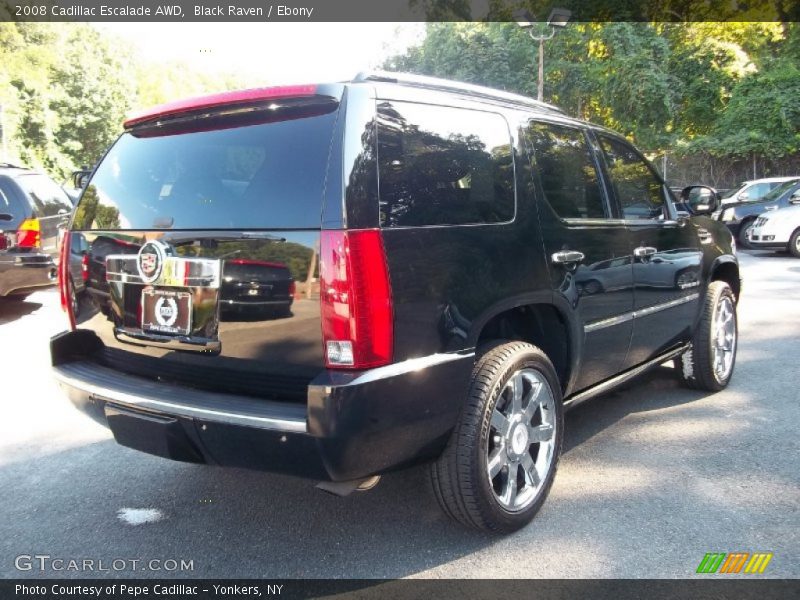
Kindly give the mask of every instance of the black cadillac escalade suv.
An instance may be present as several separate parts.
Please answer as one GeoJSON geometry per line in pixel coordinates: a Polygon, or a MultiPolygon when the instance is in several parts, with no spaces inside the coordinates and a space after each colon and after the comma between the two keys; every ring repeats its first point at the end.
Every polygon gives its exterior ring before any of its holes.
{"type": "Polygon", "coordinates": [[[71,315],[67,277],[60,287],[70,329],[50,342],[55,376],[74,404],[107,426],[122,445],[179,460],[280,471],[316,479],[338,492],[370,487],[381,473],[428,461],[436,497],[447,514],[470,526],[508,532],[529,522],[544,501],[554,477],[563,439],[563,410],[672,359],[678,374],[691,387],[714,391],[729,384],[737,351],[736,306],[740,288],[738,263],[728,230],[702,215],[716,208],[688,187],[684,199],[695,215],[677,212],[669,189],[641,154],[618,134],[568,117],[554,107],[495,90],[426,78],[376,73],[345,83],[247,90],[173,103],[134,117],[92,175],[70,226],[88,242],[88,264],[101,263],[93,309],[71,315]],[[227,283],[241,280],[242,265],[285,265],[292,293],[265,280],[270,268],[252,268],[237,291],[239,301],[282,302],[283,314],[262,310],[245,317],[225,309],[227,283]]]}

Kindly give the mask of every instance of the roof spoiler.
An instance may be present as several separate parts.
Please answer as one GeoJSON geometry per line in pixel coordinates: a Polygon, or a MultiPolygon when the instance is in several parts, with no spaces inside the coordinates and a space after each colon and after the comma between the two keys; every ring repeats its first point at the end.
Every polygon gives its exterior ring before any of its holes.
{"type": "Polygon", "coordinates": [[[317,85],[292,85],[273,87],[257,88],[219,93],[174,101],[153,107],[126,119],[123,124],[124,128],[128,129],[144,123],[155,121],[165,118],[170,118],[187,113],[195,113],[199,111],[231,106],[256,104],[263,101],[284,98],[292,98],[314,96],[317,92],[317,85]]]}

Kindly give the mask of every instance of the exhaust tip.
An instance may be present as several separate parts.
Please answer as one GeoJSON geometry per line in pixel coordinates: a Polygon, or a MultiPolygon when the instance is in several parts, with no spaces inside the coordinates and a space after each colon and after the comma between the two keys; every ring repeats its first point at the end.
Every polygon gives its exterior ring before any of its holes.
{"type": "Polygon", "coordinates": [[[322,481],[317,484],[316,488],[331,494],[341,497],[349,496],[353,491],[367,491],[373,489],[381,479],[380,474],[366,478],[339,482],[322,481]]]}

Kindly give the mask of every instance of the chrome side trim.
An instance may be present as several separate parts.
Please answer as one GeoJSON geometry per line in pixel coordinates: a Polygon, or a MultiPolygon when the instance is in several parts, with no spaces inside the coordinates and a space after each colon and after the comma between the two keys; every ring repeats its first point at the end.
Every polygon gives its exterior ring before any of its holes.
{"type": "Polygon", "coordinates": [[[634,319],[646,316],[687,303],[695,301],[699,298],[699,293],[695,293],[667,302],[647,307],[605,319],[586,324],[583,332],[588,333],[626,322],[634,319]]]}
{"type": "Polygon", "coordinates": [[[117,371],[89,363],[75,362],[53,367],[54,378],[63,386],[121,406],[155,411],[169,415],[202,419],[206,421],[226,424],[241,425],[271,430],[298,433],[307,433],[305,404],[286,406],[273,402],[232,395],[178,388],[170,385],[124,374],[117,371]],[[183,395],[192,399],[191,403],[178,401],[183,395]]]}
{"type": "Polygon", "coordinates": [[[662,304],[659,304],[634,311],[634,318],[637,318],[650,315],[679,305],[695,301],[699,298],[699,293],[694,293],[662,304]]]}
{"type": "Polygon", "coordinates": [[[596,385],[566,398],[563,403],[565,408],[572,408],[585,401],[609,391],[614,388],[625,383],[650,369],[660,365],[665,362],[679,356],[691,348],[691,343],[687,344],[666,352],[649,361],[622,373],[596,385]]]}
{"type": "Polygon", "coordinates": [[[627,322],[633,320],[634,316],[634,311],[626,313],[609,318],[587,324],[584,327],[584,332],[588,333],[627,322]]]}
{"type": "Polygon", "coordinates": [[[346,385],[358,385],[387,378],[394,377],[457,360],[465,358],[474,358],[476,352],[472,351],[467,353],[439,353],[412,359],[372,369],[365,372],[358,376],[346,385]]]}

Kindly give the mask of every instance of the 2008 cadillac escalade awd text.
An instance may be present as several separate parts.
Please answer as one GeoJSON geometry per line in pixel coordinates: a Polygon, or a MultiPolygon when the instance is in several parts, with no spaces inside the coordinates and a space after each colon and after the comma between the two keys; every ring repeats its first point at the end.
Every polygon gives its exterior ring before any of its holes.
{"type": "Polygon", "coordinates": [[[694,214],[679,213],[661,177],[625,138],[524,97],[470,85],[396,74],[373,73],[345,83],[246,90],[172,103],[133,118],[92,174],[70,226],[86,240],[90,309],[72,315],[68,277],[62,278],[61,295],[71,326],[50,341],[55,377],[77,407],[109,427],[119,444],[172,459],[283,472],[316,479],[341,492],[370,486],[379,474],[428,461],[435,495],[446,513],[469,526],[507,532],[527,524],[543,503],[554,478],[563,440],[563,410],[671,359],[682,381],[697,389],[720,391],[731,379],[737,347],[736,305],[741,285],[734,246],[726,227],[702,215],[715,209],[706,190],[684,189],[684,203],[694,214]],[[229,310],[233,303],[260,310],[229,310]]]}

